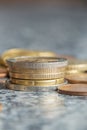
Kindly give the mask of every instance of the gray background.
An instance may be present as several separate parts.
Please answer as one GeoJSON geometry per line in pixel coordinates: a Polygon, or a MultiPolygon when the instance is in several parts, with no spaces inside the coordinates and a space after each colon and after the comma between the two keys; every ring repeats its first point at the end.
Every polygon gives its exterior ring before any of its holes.
{"type": "MultiPolygon", "coordinates": [[[[7,49],[19,47],[32,49],[39,50],[49,50],[54,51],[58,53],[65,54],[70,54],[76,56],[80,58],[86,58],[87,54],[87,10],[82,8],[61,8],[39,7],[41,8],[31,7],[25,7],[18,7],[0,8],[0,51],[1,53],[7,49]]],[[[78,97],[61,95],[54,91],[48,92],[38,92],[34,91],[30,92],[17,92],[9,90],[0,90],[0,102],[3,106],[3,110],[0,113],[0,130],[58,130],[87,130],[87,97],[78,97]]]]}
{"type": "Polygon", "coordinates": [[[42,7],[33,7],[25,6],[25,4],[22,8],[22,6],[11,7],[11,6],[7,8],[0,8],[0,43],[1,47],[0,52],[1,53],[7,49],[12,48],[27,48],[33,50],[49,50],[62,54],[68,54],[76,56],[80,58],[86,59],[87,45],[87,9],[85,8],[72,8],[66,7],[62,8],[58,7],[42,7]]]}

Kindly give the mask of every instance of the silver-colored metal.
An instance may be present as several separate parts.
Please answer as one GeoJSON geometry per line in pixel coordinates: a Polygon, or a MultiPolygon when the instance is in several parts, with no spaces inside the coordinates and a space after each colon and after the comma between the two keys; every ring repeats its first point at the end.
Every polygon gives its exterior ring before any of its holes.
{"type": "Polygon", "coordinates": [[[64,78],[65,74],[65,72],[63,72],[52,74],[42,74],[44,73],[38,74],[30,74],[16,73],[10,73],[12,72],[9,73],[10,77],[12,77],[18,79],[53,79],[64,78]]]}
{"type": "Polygon", "coordinates": [[[23,68],[37,69],[44,68],[51,68],[55,67],[53,68],[58,67],[66,67],[68,63],[68,61],[66,59],[54,57],[31,57],[26,56],[22,57],[17,57],[12,59],[8,59],[7,61],[7,65],[8,63],[9,68],[13,68],[13,69],[18,67],[23,68]]]}

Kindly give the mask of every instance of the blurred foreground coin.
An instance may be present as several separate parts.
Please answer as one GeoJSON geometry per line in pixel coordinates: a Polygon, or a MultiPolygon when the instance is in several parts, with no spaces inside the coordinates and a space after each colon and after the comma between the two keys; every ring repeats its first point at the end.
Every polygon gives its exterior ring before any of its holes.
{"type": "Polygon", "coordinates": [[[87,84],[87,74],[74,74],[70,75],[67,75],[66,78],[69,82],[70,83],[82,83],[87,84]]]}
{"type": "Polygon", "coordinates": [[[85,84],[69,84],[59,87],[58,92],[61,94],[71,95],[78,96],[87,96],[87,85],[85,84]]]}

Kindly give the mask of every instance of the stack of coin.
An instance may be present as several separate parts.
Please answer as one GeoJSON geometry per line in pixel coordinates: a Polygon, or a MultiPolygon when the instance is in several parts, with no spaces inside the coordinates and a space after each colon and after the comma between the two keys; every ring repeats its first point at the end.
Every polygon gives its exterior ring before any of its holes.
{"type": "Polygon", "coordinates": [[[67,68],[66,74],[68,75],[75,74],[79,74],[87,72],[87,61],[84,61],[77,60],[70,62],[67,68]]]}
{"type": "Polygon", "coordinates": [[[5,77],[8,75],[8,71],[9,71],[6,61],[7,59],[16,57],[21,56],[41,56],[46,57],[47,56],[52,57],[56,56],[56,54],[52,52],[47,51],[49,52],[41,51],[32,51],[24,49],[12,49],[8,50],[3,53],[2,54],[0,57],[0,77],[4,78],[5,77]]]}
{"type": "Polygon", "coordinates": [[[17,86],[23,85],[20,87],[23,89],[31,87],[48,87],[53,86],[55,89],[56,87],[57,86],[65,83],[65,78],[64,80],[66,68],[68,63],[66,59],[54,57],[32,57],[24,56],[22,57],[17,57],[10,59],[7,60],[7,64],[9,68],[10,81],[9,82],[8,88],[13,89],[21,90],[19,89],[21,88],[17,86]]]}

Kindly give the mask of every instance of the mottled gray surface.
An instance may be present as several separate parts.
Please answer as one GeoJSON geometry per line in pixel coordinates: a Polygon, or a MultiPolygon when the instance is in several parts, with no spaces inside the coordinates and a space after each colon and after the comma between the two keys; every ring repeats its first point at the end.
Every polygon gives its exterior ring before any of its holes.
{"type": "MultiPolygon", "coordinates": [[[[6,9],[0,8],[0,50],[1,54],[5,49],[7,49],[15,47],[22,47],[32,49],[52,50],[58,53],[72,54],[80,58],[86,58],[87,48],[87,10],[85,9],[62,9],[52,8],[54,9],[46,8],[37,9],[35,8],[31,8],[31,9],[27,7],[26,8],[16,9],[12,7],[12,9],[6,9]]],[[[17,92],[9,90],[0,90],[0,103],[2,103],[3,107],[2,113],[1,111],[0,114],[0,130],[58,130],[87,130],[87,97],[79,97],[67,96],[61,95],[56,92],[53,91],[49,92],[17,92]]]]}

